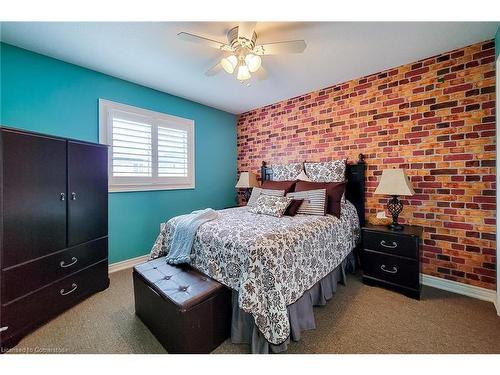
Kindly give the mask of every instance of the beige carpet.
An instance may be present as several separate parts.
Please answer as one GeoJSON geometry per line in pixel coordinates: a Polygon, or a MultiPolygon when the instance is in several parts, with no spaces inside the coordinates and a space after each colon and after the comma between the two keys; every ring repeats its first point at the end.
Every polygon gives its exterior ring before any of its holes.
{"type": "MultiPolygon", "coordinates": [[[[340,285],[334,298],[324,307],[315,308],[317,329],[304,333],[301,341],[290,345],[288,353],[500,353],[500,318],[496,314],[493,304],[427,287],[423,288],[422,301],[417,301],[380,288],[364,286],[360,281],[360,277],[349,275],[347,287],[340,285]]],[[[165,353],[164,349],[136,316],[134,312],[131,270],[111,274],[111,287],[105,291],[93,296],[37,330],[22,340],[11,352],[104,353],[165,353]]],[[[248,353],[249,347],[245,345],[234,345],[227,339],[214,353],[248,353]]]]}

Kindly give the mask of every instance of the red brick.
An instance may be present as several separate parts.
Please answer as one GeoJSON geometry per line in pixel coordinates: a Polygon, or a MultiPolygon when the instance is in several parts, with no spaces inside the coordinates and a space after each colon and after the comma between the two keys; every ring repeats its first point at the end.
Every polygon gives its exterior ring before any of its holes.
{"type": "Polygon", "coordinates": [[[444,89],[443,92],[445,94],[449,94],[461,91],[464,91],[472,89],[472,84],[468,83],[469,84],[464,84],[451,87],[444,89]]]}
{"type": "Polygon", "coordinates": [[[450,155],[445,155],[443,158],[443,160],[448,161],[465,160],[469,160],[473,159],[474,155],[470,154],[454,154],[450,155]]]}
{"type": "Polygon", "coordinates": [[[406,138],[410,138],[425,137],[429,135],[429,132],[427,131],[422,131],[418,132],[406,133],[405,136],[406,138]]]}
{"type": "Polygon", "coordinates": [[[454,175],[458,173],[457,169],[433,169],[435,170],[431,170],[430,173],[432,175],[454,175]]]}
{"type": "Polygon", "coordinates": [[[406,77],[411,77],[417,75],[419,75],[425,73],[429,71],[429,68],[427,67],[421,67],[423,68],[416,69],[406,73],[405,76],[406,77]]]}
{"type": "Polygon", "coordinates": [[[399,104],[404,103],[405,99],[403,98],[398,98],[396,99],[392,99],[384,102],[383,105],[384,106],[386,107],[387,106],[399,104]]]}
{"type": "Polygon", "coordinates": [[[444,227],[449,228],[461,229],[468,230],[472,230],[473,228],[474,227],[470,224],[463,223],[449,222],[444,222],[444,227]]]}

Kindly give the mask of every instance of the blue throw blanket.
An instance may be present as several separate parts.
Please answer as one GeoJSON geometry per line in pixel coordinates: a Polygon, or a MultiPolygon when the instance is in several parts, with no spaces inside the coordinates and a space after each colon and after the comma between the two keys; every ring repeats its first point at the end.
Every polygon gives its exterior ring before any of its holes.
{"type": "Polygon", "coordinates": [[[177,222],[172,238],[170,249],[166,258],[166,262],[170,264],[191,263],[191,253],[192,247],[197,230],[201,225],[218,217],[218,213],[214,210],[209,208],[204,210],[194,211],[190,214],[181,216],[177,222]]]}

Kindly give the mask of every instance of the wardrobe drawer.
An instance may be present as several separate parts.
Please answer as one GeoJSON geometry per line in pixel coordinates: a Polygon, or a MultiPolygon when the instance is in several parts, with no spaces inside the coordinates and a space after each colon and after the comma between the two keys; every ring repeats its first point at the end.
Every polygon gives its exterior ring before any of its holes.
{"type": "Polygon", "coordinates": [[[40,290],[35,293],[2,305],[1,318],[1,327],[7,328],[0,333],[2,342],[14,336],[24,334],[33,328],[43,323],[55,315],[69,308],[91,294],[106,289],[109,283],[108,276],[108,262],[104,260],[63,279],[40,290]]]}
{"type": "Polygon", "coordinates": [[[418,261],[369,251],[365,249],[363,252],[363,271],[365,276],[388,282],[397,285],[414,289],[420,289],[420,284],[419,263],[418,261]]]}
{"type": "Polygon", "coordinates": [[[364,230],[363,233],[363,247],[367,249],[376,251],[408,257],[414,259],[418,259],[418,237],[407,236],[383,232],[364,230]]]}
{"type": "Polygon", "coordinates": [[[2,304],[4,304],[38,289],[44,286],[78,271],[100,261],[107,259],[108,251],[108,239],[106,237],[92,241],[60,251],[39,259],[2,270],[2,304]]]}

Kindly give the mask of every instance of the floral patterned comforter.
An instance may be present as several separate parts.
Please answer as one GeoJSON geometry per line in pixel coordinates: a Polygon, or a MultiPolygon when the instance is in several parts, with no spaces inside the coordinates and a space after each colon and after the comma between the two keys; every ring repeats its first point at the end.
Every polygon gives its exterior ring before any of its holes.
{"type": "MultiPolygon", "coordinates": [[[[295,302],[302,294],[339,265],[355,246],[359,239],[360,228],[356,208],[347,200],[342,206],[340,219],[330,215],[324,216],[298,215],[292,217],[286,216],[279,218],[249,212],[249,208],[243,207],[220,210],[218,219],[203,224],[198,230],[194,239],[191,265],[212,278],[239,292],[239,307],[254,316],[256,325],[270,343],[279,344],[286,340],[290,333],[287,306],[295,302]]],[[[151,259],[166,255],[178,217],[174,217],[166,223],[161,224],[161,231],[151,251],[151,259]]]]}

